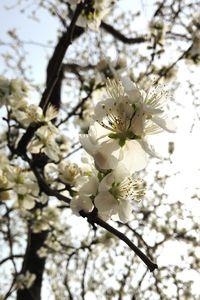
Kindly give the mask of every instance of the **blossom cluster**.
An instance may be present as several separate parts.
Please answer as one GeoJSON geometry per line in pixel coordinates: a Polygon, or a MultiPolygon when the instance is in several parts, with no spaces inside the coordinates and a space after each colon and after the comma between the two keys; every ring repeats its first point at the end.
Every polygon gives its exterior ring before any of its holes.
{"type": "MultiPolygon", "coordinates": [[[[47,202],[47,196],[41,192],[36,178],[28,165],[15,156],[10,154],[10,150],[16,149],[21,136],[28,126],[36,127],[37,129],[34,136],[30,141],[27,148],[28,152],[35,154],[45,154],[48,158],[48,160],[57,161],[63,157],[69,149],[69,139],[61,134],[52,122],[52,120],[56,118],[57,112],[53,106],[49,105],[44,113],[42,108],[35,104],[29,104],[28,97],[28,87],[23,80],[13,79],[10,80],[0,75],[0,107],[4,108],[8,115],[5,119],[7,123],[9,133],[1,134],[1,148],[5,150],[0,152],[0,201],[5,201],[10,200],[14,208],[18,208],[21,210],[31,210],[35,207],[37,202],[39,202],[43,204],[47,202]],[[7,159],[10,155],[11,159],[7,159]]],[[[45,216],[44,213],[40,219],[44,220],[45,216]]]]}
{"type": "Polygon", "coordinates": [[[107,80],[107,99],[99,102],[94,109],[93,121],[89,127],[88,134],[80,134],[80,141],[83,147],[86,151],[93,159],[95,166],[83,184],[78,187],[78,194],[71,200],[71,207],[74,213],[78,215],[81,210],[91,212],[96,206],[99,216],[105,220],[110,219],[113,215],[117,215],[122,222],[126,222],[131,218],[132,204],[132,200],[140,200],[144,193],[144,184],[135,173],[144,169],[147,165],[149,156],[160,157],[149,144],[147,137],[165,130],[169,132],[175,132],[175,127],[172,121],[166,117],[164,109],[166,101],[169,97],[167,91],[160,85],[150,87],[147,91],[141,89],[127,76],[121,76],[117,74],[116,79],[107,80]]]}
{"type": "Polygon", "coordinates": [[[58,113],[56,109],[51,105],[48,106],[45,112],[43,112],[43,109],[39,106],[35,104],[29,104],[28,99],[28,86],[21,80],[9,80],[2,76],[0,78],[0,107],[5,106],[10,114],[10,118],[18,123],[20,127],[25,129],[29,126],[33,126],[39,125],[34,138],[30,142],[28,146],[28,151],[35,154],[38,153],[45,153],[51,160],[58,161],[62,156],[62,149],[69,149],[69,140],[65,137],[60,134],[57,129],[52,122],[56,118],[58,113]]]}
{"type": "MultiPolygon", "coordinates": [[[[10,113],[11,120],[17,122],[20,128],[24,130],[29,126],[37,126],[35,133],[27,147],[27,151],[33,154],[45,155],[47,159],[44,166],[43,175],[47,184],[61,194],[71,199],[70,205],[73,213],[78,216],[82,210],[89,213],[95,209],[100,217],[106,221],[115,216],[123,222],[131,220],[133,201],[139,201],[145,193],[145,184],[136,173],[146,168],[149,156],[159,157],[148,141],[148,136],[165,130],[169,132],[175,132],[174,123],[165,116],[165,104],[169,96],[166,90],[160,85],[153,85],[144,91],[132,81],[128,75],[122,75],[125,64],[119,64],[118,68],[109,61],[107,67],[104,62],[103,70],[109,69],[112,75],[106,82],[106,96],[103,100],[99,100],[93,110],[93,115],[88,124],[88,132],[80,135],[80,142],[85,151],[90,155],[82,160],[82,165],[74,163],[64,158],[68,150],[67,144],[68,140],[65,136],[60,135],[59,131],[52,121],[57,117],[57,112],[52,105],[48,106],[45,112],[38,106],[33,104],[28,104],[27,98],[27,91],[21,81],[16,82],[7,80],[1,76],[0,84],[1,102],[10,113]]],[[[18,166],[17,161],[12,163],[2,157],[0,176],[0,196],[2,201],[14,199],[14,206],[26,210],[32,210],[38,202],[45,204],[48,198],[40,191],[37,180],[33,172],[27,167],[18,166]]],[[[48,229],[51,218],[56,225],[58,218],[58,212],[47,208],[41,211],[36,208],[35,220],[33,230],[37,232],[48,229]]],[[[105,77],[101,81],[105,84],[105,77]]]]}

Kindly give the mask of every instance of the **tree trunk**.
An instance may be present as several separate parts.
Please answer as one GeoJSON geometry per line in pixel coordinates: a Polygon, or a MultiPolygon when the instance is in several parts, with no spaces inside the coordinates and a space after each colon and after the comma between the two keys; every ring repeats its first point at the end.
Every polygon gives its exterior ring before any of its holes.
{"type": "Polygon", "coordinates": [[[17,295],[17,300],[40,300],[41,298],[41,294],[42,280],[45,264],[45,258],[41,258],[37,255],[37,251],[43,246],[45,241],[47,237],[48,231],[43,231],[39,233],[34,233],[29,230],[29,237],[23,264],[21,273],[23,274],[27,271],[36,275],[36,278],[32,286],[28,289],[18,290],[17,295]]]}

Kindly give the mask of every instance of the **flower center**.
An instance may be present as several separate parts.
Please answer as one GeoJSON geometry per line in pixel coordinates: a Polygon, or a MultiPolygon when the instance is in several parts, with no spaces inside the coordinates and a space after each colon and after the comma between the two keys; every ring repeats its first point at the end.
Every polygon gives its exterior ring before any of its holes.
{"type": "Polygon", "coordinates": [[[134,134],[130,129],[131,126],[135,115],[136,113],[136,109],[134,105],[134,107],[129,105],[128,102],[124,103],[120,103],[117,105],[115,101],[112,109],[111,107],[107,108],[103,103],[102,108],[105,112],[105,114],[101,121],[97,120],[98,123],[103,127],[110,131],[109,137],[113,139],[118,139],[119,141],[120,146],[124,146],[126,139],[132,139],[137,137],[134,134]]]}
{"type": "Polygon", "coordinates": [[[95,12],[94,6],[95,2],[94,0],[87,0],[89,1],[85,2],[85,6],[82,12],[82,15],[86,17],[89,20],[93,19],[95,12]]]}
{"type": "Polygon", "coordinates": [[[126,178],[121,182],[113,182],[110,192],[118,201],[125,200],[133,199],[138,200],[143,196],[144,196],[144,189],[142,181],[138,179],[134,179],[130,176],[126,178]]]}

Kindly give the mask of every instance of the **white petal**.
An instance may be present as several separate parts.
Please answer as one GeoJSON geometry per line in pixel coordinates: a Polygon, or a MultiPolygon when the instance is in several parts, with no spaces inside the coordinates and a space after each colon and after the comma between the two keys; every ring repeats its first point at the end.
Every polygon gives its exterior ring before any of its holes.
{"type": "Polygon", "coordinates": [[[93,205],[91,199],[87,196],[79,195],[81,196],[75,197],[73,198],[70,204],[72,211],[75,215],[80,216],[79,212],[82,210],[84,210],[86,212],[90,212],[92,211],[94,206],[93,205]]]}
{"type": "Polygon", "coordinates": [[[143,107],[144,112],[146,112],[146,113],[151,115],[156,114],[160,114],[164,112],[160,109],[153,108],[152,106],[144,104],[143,107]]]}
{"type": "Polygon", "coordinates": [[[99,185],[99,189],[98,187],[99,192],[103,192],[107,191],[111,188],[112,184],[115,180],[113,174],[113,172],[112,172],[108,174],[101,180],[101,181],[99,185]]]}
{"type": "Polygon", "coordinates": [[[14,187],[16,193],[20,194],[18,195],[23,195],[27,194],[27,190],[28,190],[26,185],[19,184],[15,184],[17,185],[14,187]]]}
{"type": "Polygon", "coordinates": [[[21,206],[26,209],[28,209],[28,210],[33,208],[35,206],[35,202],[33,197],[27,195],[26,197],[25,195],[23,200],[19,200],[22,201],[21,206]]]}
{"type": "Polygon", "coordinates": [[[92,177],[89,177],[87,182],[80,188],[79,193],[89,195],[95,195],[97,191],[98,187],[98,182],[99,184],[98,178],[94,176],[90,176],[92,177]]]}
{"type": "Polygon", "coordinates": [[[91,155],[94,155],[96,149],[96,145],[92,143],[90,137],[86,134],[80,134],[79,136],[79,140],[82,146],[86,151],[87,152],[91,155]]]}
{"type": "Polygon", "coordinates": [[[114,140],[110,140],[109,142],[105,142],[101,144],[102,145],[98,148],[98,152],[96,149],[96,152],[94,156],[96,167],[101,170],[104,170],[113,169],[117,166],[118,160],[118,159],[114,154],[116,150],[119,150],[119,146],[118,141],[114,140]]]}
{"type": "Polygon", "coordinates": [[[149,145],[147,141],[143,139],[144,140],[140,140],[140,143],[145,152],[149,154],[150,156],[155,157],[159,159],[162,159],[161,155],[155,151],[155,149],[150,145],[149,145]]]}
{"type": "Polygon", "coordinates": [[[128,222],[130,219],[132,212],[132,205],[127,201],[121,201],[119,205],[118,216],[119,214],[119,219],[124,223],[128,222]]]}
{"type": "Polygon", "coordinates": [[[130,173],[130,172],[123,163],[123,159],[122,162],[119,163],[116,168],[113,172],[114,178],[115,178],[115,182],[119,182],[123,181],[126,177],[128,177],[132,175],[132,173],[130,173]]]}
{"type": "Polygon", "coordinates": [[[94,201],[96,209],[97,207],[99,214],[100,215],[105,213],[111,216],[114,214],[116,214],[118,207],[118,202],[108,191],[106,192],[101,192],[96,196],[94,201]]]}
{"type": "Polygon", "coordinates": [[[121,79],[123,86],[125,90],[125,91],[129,97],[131,103],[135,103],[143,101],[142,100],[142,95],[139,89],[136,84],[132,81],[131,81],[129,77],[122,77],[121,79]]]}
{"type": "Polygon", "coordinates": [[[146,153],[143,149],[138,141],[134,140],[128,140],[124,146],[121,149],[123,159],[122,161],[127,170],[129,170],[131,174],[132,174],[137,171],[139,171],[145,168],[147,164],[148,160],[146,153]]]}
{"type": "Polygon", "coordinates": [[[56,164],[52,163],[49,163],[45,166],[44,171],[44,175],[47,180],[51,182],[52,181],[53,181],[58,178],[58,166],[56,164]]]}
{"type": "Polygon", "coordinates": [[[115,100],[111,98],[109,98],[104,101],[102,101],[98,102],[98,103],[95,108],[94,111],[95,116],[94,117],[96,122],[98,120],[100,123],[106,116],[107,112],[109,112],[109,111],[114,109],[115,108],[114,104],[115,100]]]}
{"type": "Polygon", "coordinates": [[[157,116],[153,116],[151,120],[159,126],[165,130],[171,133],[177,132],[176,131],[176,127],[173,121],[171,120],[164,119],[157,116]]]}
{"type": "Polygon", "coordinates": [[[51,144],[50,144],[46,147],[43,148],[44,153],[51,159],[54,161],[58,161],[59,159],[59,148],[57,144],[53,143],[51,144]]]}

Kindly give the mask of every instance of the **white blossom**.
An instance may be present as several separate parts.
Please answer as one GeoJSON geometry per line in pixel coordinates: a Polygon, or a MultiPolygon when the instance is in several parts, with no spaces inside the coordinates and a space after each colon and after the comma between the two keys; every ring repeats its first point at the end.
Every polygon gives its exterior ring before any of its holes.
{"type": "Polygon", "coordinates": [[[80,135],[80,141],[85,150],[94,157],[96,165],[99,169],[114,169],[119,161],[123,161],[125,165],[132,173],[143,169],[147,163],[147,157],[145,152],[137,140],[140,137],[135,134],[138,126],[140,126],[141,120],[140,112],[137,111],[135,105],[129,102],[127,97],[121,84],[113,81],[109,84],[108,93],[110,97],[104,101],[99,102],[95,108],[94,115],[95,122],[90,127],[88,135],[80,135]]]}
{"type": "Polygon", "coordinates": [[[85,150],[94,157],[97,168],[102,169],[114,169],[119,161],[123,161],[125,167],[133,173],[146,167],[147,161],[146,151],[149,155],[159,156],[148,143],[146,137],[149,135],[161,132],[163,130],[174,133],[175,129],[174,123],[165,116],[165,104],[169,97],[167,92],[163,87],[159,85],[152,87],[147,91],[141,89],[127,77],[121,77],[121,80],[116,80],[108,81],[107,87],[107,91],[109,98],[97,104],[94,111],[94,122],[90,127],[87,135],[80,135],[80,141],[85,150]]]}
{"type": "Polygon", "coordinates": [[[55,135],[57,132],[56,127],[51,124],[49,124],[39,128],[36,132],[35,136],[32,140],[28,145],[27,149],[32,153],[38,153],[42,152],[46,154],[49,158],[55,161],[58,161],[59,159],[60,152],[58,144],[55,141],[55,135]]]}
{"type": "Polygon", "coordinates": [[[28,290],[31,287],[34,282],[36,278],[36,275],[32,273],[31,273],[28,271],[27,270],[25,274],[20,274],[16,276],[16,281],[15,283],[16,289],[21,289],[19,290],[27,288],[28,290]]]}
{"type": "Polygon", "coordinates": [[[13,195],[16,197],[16,201],[15,206],[18,207],[26,209],[31,209],[35,206],[35,202],[40,200],[39,199],[39,188],[36,180],[32,172],[27,171],[17,166],[9,166],[6,173],[8,181],[8,187],[13,190],[12,191],[13,195]]]}
{"type": "Polygon", "coordinates": [[[94,203],[98,211],[99,216],[106,220],[107,220],[113,215],[117,214],[122,222],[126,222],[130,219],[132,210],[132,206],[131,201],[134,200],[139,201],[144,194],[144,190],[142,181],[138,179],[134,179],[130,174],[128,170],[127,170],[122,163],[116,169],[105,176],[102,180],[99,185],[98,192],[97,196],[95,198],[94,203]]]}
{"type": "Polygon", "coordinates": [[[44,116],[42,108],[37,105],[34,104],[28,105],[29,104],[25,105],[19,109],[15,109],[12,114],[17,120],[19,122],[25,127],[28,127],[30,124],[35,123],[33,124],[42,123],[47,124],[53,119],[57,116],[57,110],[51,105],[49,105],[44,116]]]}
{"type": "Polygon", "coordinates": [[[27,96],[28,88],[24,81],[17,79],[8,80],[8,79],[2,76],[0,76],[0,107],[3,105],[10,105],[13,107],[18,106],[26,100],[23,99],[27,96]]]}
{"type": "Polygon", "coordinates": [[[59,177],[62,181],[63,182],[69,184],[75,184],[75,183],[77,179],[80,175],[81,170],[80,169],[76,163],[71,163],[63,160],[60,164],[59,162],[58,169],[59,173],[59,177]]]}
{"type": "Polygon", "coordinates": [[[166,34],[166,26],[164,22],[163,23],[163,19],[159,18],[154,18],[150,23],[149,25],[151,33],[153,37],[160,46],[163,46],[166,34]]]}
{"type": "Polygon", "coordinates": [[[74,197],[73,198],[71,201],[70,206],[72,210],[72,211],[76,216],[80,216],[79,212],[82,210],[86,212],[91,212],[93,210],[94,206],[90,197],[88,196],[83,195],[79,195],[74,197]]]}
{"type": "Polygon", "coordinates": [[[74,190],[75,190],[77,195],[73,198],[70,204],[72,211],[75,215],[79,216],[79,214],[80,210],[84,210],[86,212],[90,212],[94,209],[93,200],[97,193],[99,184],[98,172],[89,158],[84,158],[83,161],[83,166],[81,172],[81,176],[78,177],[75,186],[74,190]]]}
{"type": "MultiPolygon", "coordinates": [[[[97,31],[100,25],[103,18],[107,15],[110,10],[113,3],[113,1],[109,0],[94,0],[90,1],[85,1],[84,7],[77,21],[77,25],[81,27],[88,28],[92,30],[97,31]]],[[[73,10],[77,4],[81,2],[80,0],[70,0],[69,2],[71,6],[73,10]]]]}

